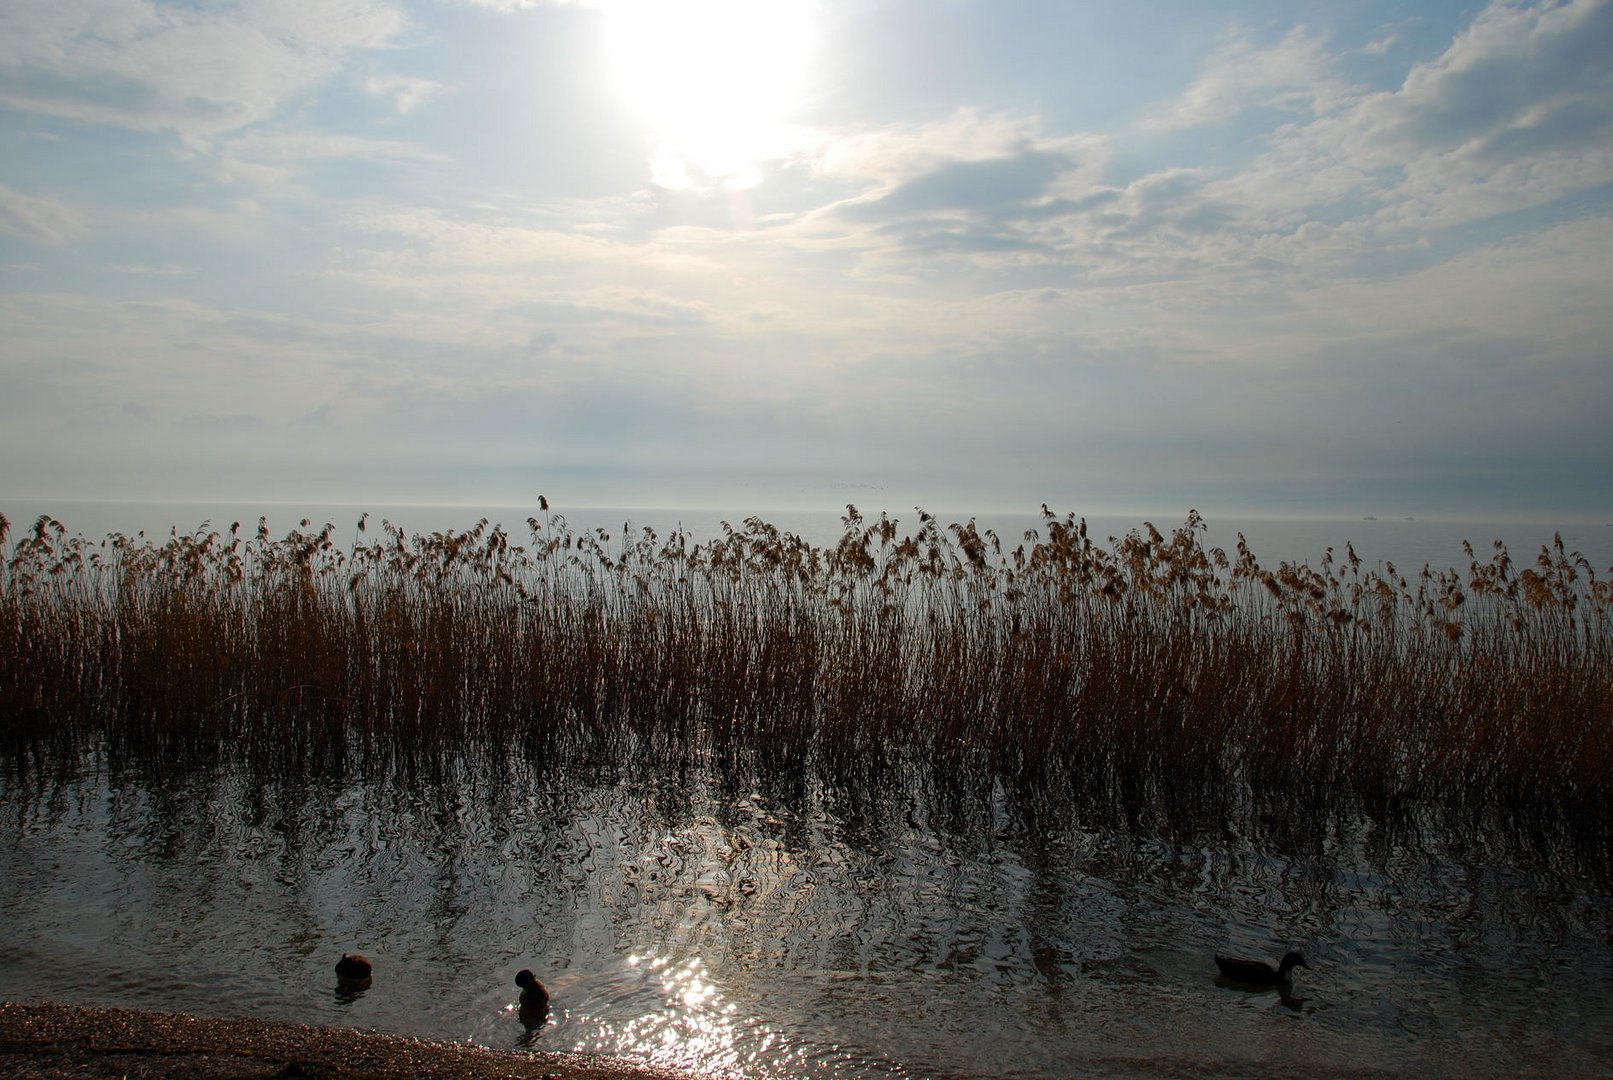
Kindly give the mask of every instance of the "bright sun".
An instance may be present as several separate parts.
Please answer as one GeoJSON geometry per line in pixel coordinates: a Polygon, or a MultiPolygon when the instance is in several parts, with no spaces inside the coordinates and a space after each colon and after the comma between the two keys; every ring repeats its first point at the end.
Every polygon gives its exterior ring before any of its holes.
{"type": "Polygon", "coordinates": [[[719,183],[730,188],[746,188],[760,181],[759,163],[782,153],[789,143],[789,117],[799,106],[813,36],[810,0],[616,0],[606,6],[612,74],[618,90],[647,127],[654,144],[652,164],[656,184],[679,189],[702,183],[719,183]]]}

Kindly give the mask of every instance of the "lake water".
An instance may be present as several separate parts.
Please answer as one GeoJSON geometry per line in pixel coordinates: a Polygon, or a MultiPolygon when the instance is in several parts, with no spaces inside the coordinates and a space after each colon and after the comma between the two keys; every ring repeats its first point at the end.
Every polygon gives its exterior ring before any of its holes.
{"type": "Polygon", "coordinates": [[[703,769],[672,778],[516,770],[496,778],[471,774],[449,783],[352,785],[326,791],[230,773],[178,783],[90,776],[45,798],[15,788],[4,793],[8,838],[0,848],[0,995],[346,1025],[494,1046],[587,1052],[757,1077],[1191,1075],[1278,1071],[1315,1075],[1606,1075],[1613,1049],[1613,898],[1572,869],[1471,843],[1462,858],[1360,830],[1335,830],[1305,854],[1278,835],[1182,847],[1106,832],[1058,810],[1029,814],[1004,792],[840,791],[808,781],[765,791],[703,769]],[[1290,946],[1309,957],[1289,994],[1219,984],[1211,955],[1225,949],[1274,957],[1290,946]],[[518,968],[538,970],[555,998],[548,1024],[528,1031],[514,1009],[518,968]],[[342,993],[331,970],[340,952],[364,950],[377,965],[372,988],[342,993]]]}
{"type": "MultiPolygon", "coordinates": [[[[601,770],[596,762],[464,762],[451,778],[319,784],[306,778],[201,770],[178,779],[110,770],[94,757],[76,775],[43,787],[0,781],[0,996],[346,1025],[502,1047],[601,1053],[649,1063],[760,1077],[936,1077],[1193,1076],[1280,1072],[1326,1076],[1608,1076],[1613,1058],[1613,898],[1606,868],[1555,848],[1514,847],[1502,832],[1388,834],[1368,821],[1257,820],[1190,844],[1131,834],[1090,821],[1079,806],[964,778],[905,773],[849,789],[821,779],[696,768],[601,770]],[[1224,950],[1275,958],[1292,946],[1308,956],[1291,992],[1251,991],[1219,983],[1211,956],[1224,950]],[[529,1031],[514,1008],[518,968],[537,970],[555,997],[548,1023],[529,1031]],[[342,951],[365,951],[377,964],[373,987],[355,994],[337,988],[331,966],[342,951]]],[[[1469,527],[1412,521],[1243,524],[1261,560],[1310,559],[1348,539],[1367,560],[1459,565],[1461,538],[1491,539],[1469,527]]],[[[16,524],[48,511],[88,535],[242,516],[158,507],[87,510],[3,508],[16,524]]],[[[470,526],[478,511],[373,509],[413,530],[470,526]]],[[[569,514],[573,527],[675,524],[654,512],[569,514]]],[[[833,540],[840,522],[829,514],[769,518],[811,539],[833,540]]],[[[1520,562],[1550,528],[1496,526],[1520,562]]],[[[1602,567],[1613,563],[1600,530],[1564,534],[1602,567]]],[[[681,516],[697,538],[721,519],[681,516]]],[[[270,516],[281,533],[305,510],[270,516]]]]}

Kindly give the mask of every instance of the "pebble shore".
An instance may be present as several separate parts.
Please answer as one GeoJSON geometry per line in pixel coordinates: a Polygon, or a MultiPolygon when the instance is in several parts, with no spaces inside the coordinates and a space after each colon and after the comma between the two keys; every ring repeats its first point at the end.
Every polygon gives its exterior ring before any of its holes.
{"type": "Polygon", "coordinates": [[[454,1080],[497,1078],[560,1080],[694,1080],[686,1074],[573,1055],[499,1051],[468,1044],[430,1042],[382,1033],[244,1019],[220,1019],[128,1009],[0,1002],[0,1078],[141,1078],[174,1077],[184,1080],[265,1080],[276,1077],[454,1080]]]}

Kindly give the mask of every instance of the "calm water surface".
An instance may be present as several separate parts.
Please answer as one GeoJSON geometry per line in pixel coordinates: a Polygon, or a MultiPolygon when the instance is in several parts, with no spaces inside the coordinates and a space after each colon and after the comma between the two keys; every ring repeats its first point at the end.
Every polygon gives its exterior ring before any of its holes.
{"type": "Polygon", "coordinates": [[[1185,848],[1085,828],[1073,812],[1021,813],[1002,790],[846,795],[800,780],[766,792],[702,770],[663,780],[515,769],[495,780],[473,775],[423,787],[391,783],[311,791],[303,784],[223,776],[177,784],[91,776],[51,794],[6,790],[7,840],[0,848],[0,995],[350,1025],[503,1047],[592,1052],[762,1077],[1184,1075],[1279,1068],[1323,1075],[1605,1075],[1613,1056],[1613,899],[1567,867],[1469,844],[1460,859],[1359,828],[1329,828],[1297,856],[1285,830],[1185,848]],[[1291,995],[1220,986],[1210,956],[1226,948],[1274,957],[1292,944],[1310,957],[1291,995]],[[555,996],[549,1024],[529,1032],[514,1011],[516,969],[537,969],[555,996]],[[342,950],[364,950],[377,964],[372,989],[340,993],[330,967],[342,950]]]}

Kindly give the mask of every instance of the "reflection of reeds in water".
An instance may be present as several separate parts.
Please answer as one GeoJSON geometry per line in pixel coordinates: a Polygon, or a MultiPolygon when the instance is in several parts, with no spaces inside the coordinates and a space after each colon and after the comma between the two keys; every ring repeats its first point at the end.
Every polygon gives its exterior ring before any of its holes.
{"type": "Polygon", "coordinates": [[[1052,778],[1096,804],[1169,821],[1213,806],[1470,805],[1578,822],[1602,838],[1613,823],[1613,588],[1558,542],[1522,568],[1500,547],[1463,573],[1364,568],[1354,554],[1268,570],[1241,544],[1232,556],[1202,547],[1197,512],[1167,537],[1150,525],[1104,544],[1043,508],[1043,524],[1018,543],[920,513],[916,532],[848,510],[838,544],[819,548],[755,518],[705,544],[684,534],[573,532],[559,514],[530,519],[530,543],[515,545],[500,526],[409,536],[389,524],[341,548],[330,525],[273,539],[261,521],[255,537],[201,530],[159,543],[118,534],[90,543],[45,517],[17,542],[0,578],[0,714],[14,777],[93,748],[147,768],[209,760],[265,763],[283,774],[320,775],[469,767],[490,753],[612,762],[747,758],[780,774],[814,769],[838,777],[876,776],[884,764],[926,762],[940,785],[990,777],[1030,787],[1052,778]]]}

